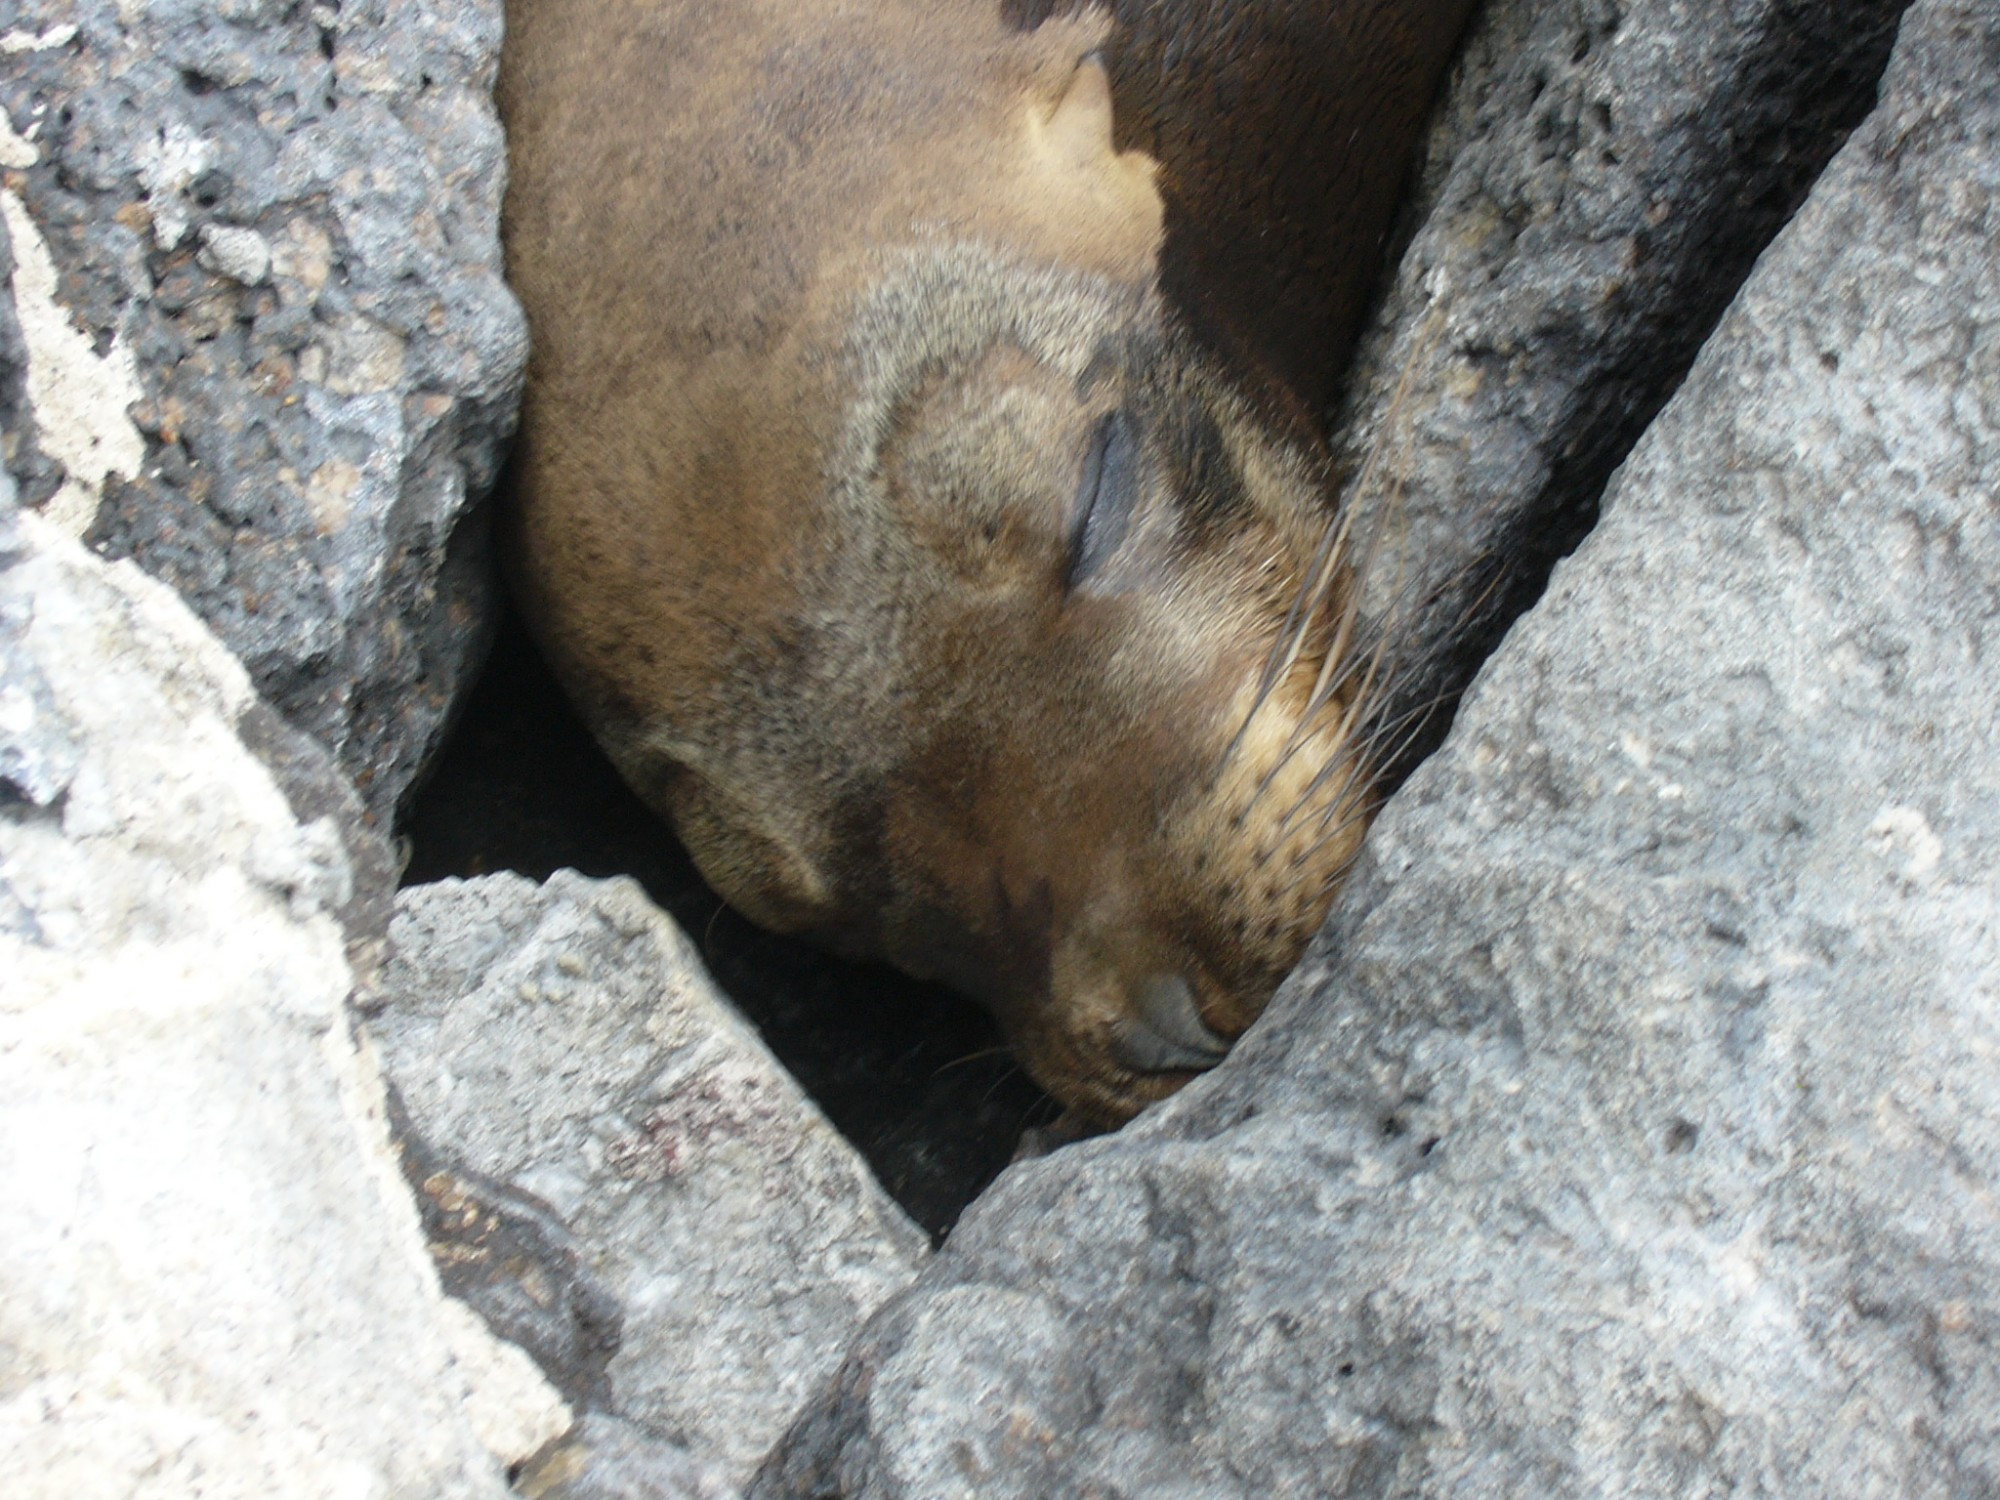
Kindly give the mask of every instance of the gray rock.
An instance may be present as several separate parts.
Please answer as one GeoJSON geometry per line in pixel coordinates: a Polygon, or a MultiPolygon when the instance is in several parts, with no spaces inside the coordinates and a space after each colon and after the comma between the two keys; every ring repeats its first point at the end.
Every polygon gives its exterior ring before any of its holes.
{"type": "Polygon", "coordinates": [[[1919,0],[1906,17],[1884,99],[1762,262],[1676,397],[1610,488],[1603,521],[1484,671],[1445,746],[1392,801],[1324,940],[1230,1062],[1124,1133],[1009,1171],[912,1291],[889,1305],[752,1491],[760,1496],[1635,1496],[1960,1497],[2000,1492],[2000,676],[1991,662],[2000,607],[2000,13],[1986,0],[1919,0]]]}
{"type": "Polygon", "coordinates": [[[0,1465],[9,1493],[27,1496],[502,1497],[502,1466],[531,1455],[568,1424],[570,1415],[526,1359],[441,1295],[388,1147],[379,1077],[349,1023],[350,954],[368,947],[351,841],[304,757],[287,760],[289,787],[243,743],[244,725],[271,727],[241,668],[170,591],[129,564],[107,565],[2,496],[0,500],[0,1116],[0,1465]]]}
{"type": "Polygon", "coordinates": [[[573,1430],[524,1467],[514,1486],[523,1500],[735,1500],[736,1493],[695,1462],[685,1449],[657,1438],[635,1424],[594,1410],[586,1414],[573,1430]]]}
{"type": "MultiPolygon", "coordinates": [[[[483,646],[494,602],[478,508],[513,420],[526,342],[520,313],[501,281],[496,219],[505,166],[489,93],[501,24],[499,0],[351,0],[339,5],[34,0],[11,8],[0,48],[0,158],[9,169],[0,201],[14,241],[16,291],[39,445],[67,471],[46,512],[67,530],[171,583],[248,667],[261,694],[330,750],[382,820],[412,786],[483,646]]],[[[0,389],[0,433],[15,442],[0,389]]]]}
{"type": "Polygon", "coordinates": [[[382,1007],[369,1022],[415,1133],[470,1172],[536,1198],[557,1215],[591,1275],[620,1304],[620,1336],[594,1404],[684,1448],[727,1483],[744,1479],[839,1359],[853,1333],[881,1301],[910,1282],[929,1255],[927,1242],[713,986],[687,938],[628,880],[598,882],[560,870],[543,886],[511,874],[408,888],[399,894],[382,1007]]]}
{"type": "Polygon", "coordinates": [[[390,1089],[388,1117],[406,1179],[411,1185],[431,1255],[444,1290],[476,1311],[495,1334],[522,1348],[577,1411],[610,1398],[607,1368],[622,1341],[623,1310],[616,1297],[590,1269],[578,1244],[553,1209],[532,1195],[466,1169],[416,1134],[396,1093],[390,1089]]]}
{"type": "MultiPolygon", "coordinates": [[[[1399,677],[1382,718],[1395,726],[1452,700],[1510,622],[1540,593],[1551,566],[1590,526],[1605,481],[1676,386],[1763,247],[1789,218],[1826,162],[1869,108],[1906,0],[1644,0],[1488,0],[1476,18],[1428,148],[1421,187],[1405,216],[1409,245],[1354,365],[1338,439],[1351,472],[1364,473],[1362,535],[1376,538],[1369,574],[1372,617],[1395,640],[1399,677]]],[[[1431,712],[1400,762],[1435,746],[1449,717],[1431,712]]]]}

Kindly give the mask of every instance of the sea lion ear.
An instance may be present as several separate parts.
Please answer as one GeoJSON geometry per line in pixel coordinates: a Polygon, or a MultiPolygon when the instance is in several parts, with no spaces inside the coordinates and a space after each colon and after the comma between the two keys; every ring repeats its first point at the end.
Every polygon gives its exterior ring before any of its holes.
{"type": "Polygon", "coordinates": [[[1045,125],[1045,139],[1053,152],[1081,169],[1096,166],[1117,155],[1113,140],[1113,99],[1110,79],[1101,53],[1093,51],[1080,60],[1065,92],[1045,125]]]}

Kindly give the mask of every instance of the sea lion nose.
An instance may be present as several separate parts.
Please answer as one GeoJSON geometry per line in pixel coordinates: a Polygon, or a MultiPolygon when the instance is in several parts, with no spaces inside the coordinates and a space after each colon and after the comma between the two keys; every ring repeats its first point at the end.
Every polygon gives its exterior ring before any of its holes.
{"type": "Polygon", "coordinates": [[[1112,1053],[1121,1063],[1137,1072],[1198,1071],[1213,1067],[1228,1051],[1229,1041],[1212,1030],[1203,1018],[1191,984],[1181,975],[1156,975],[1139,989],[1133,1015],[1122,1021],[1113,1038],[1112,1053]]]}

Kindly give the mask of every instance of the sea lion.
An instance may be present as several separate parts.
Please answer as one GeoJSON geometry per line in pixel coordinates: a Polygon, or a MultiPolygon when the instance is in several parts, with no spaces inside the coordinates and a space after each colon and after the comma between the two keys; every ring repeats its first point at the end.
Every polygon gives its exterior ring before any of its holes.
{"type": "Polygon", "coordinates": [[[1112,11],[1008,0],[509,0],[500,97],[510,148],[505,252],[534,337],[508,536],[515,590],[539,644],[624,777],[672,821],[713,886],[754,920],[952,983],[993,1009],[1029,1074],[1084,1117],[1115,1123],[1216,1061],[1259,1011],[1324,914],[1371,810],[1370,673],[1379,657],[1357,641],[1345,535],[1318,421],[1367,295],[1400,181],[1470,0],[1134,3],[1112,11]]]}

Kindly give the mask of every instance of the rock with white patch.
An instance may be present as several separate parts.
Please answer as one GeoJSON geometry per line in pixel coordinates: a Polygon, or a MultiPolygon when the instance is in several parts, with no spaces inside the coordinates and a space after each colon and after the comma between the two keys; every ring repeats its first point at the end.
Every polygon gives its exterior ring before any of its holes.
{"type": "Polygon", "coordinates": [[[313,748],[259,702],[241,668],[169,590],[128,563],[108,565],[0,496],[0,1348],[0,1465],[10,1494],[50,1500],[175,1497],[503,1497],[503,1471],[563,1432],[571,1416],[528,1359],[441,1295],[388,1144],[379,1078],[349,1019],[350,958],[371,953],[367,855],[357,805],[313,748]]]}
{"type": "Polygon", "coordinates": [[[1447,742],[1390,803],[1320,945],[1226,1064],[1121,1134],[1013,1170],[971,1211],[918,1287],[881,1312],[753,1494],[896,1497],[1633,1496],[1960,1497],[2000,1492],[2000,676],[2000,23],[1990,0],[1918,0],[1905,18],[1880,105],[1772,248],[1607,495],[1604,519],[1482,673],[1447,742]]]}
{"type": "Polygon", "coordinates": [[[26,482],[23,496],[64,530],[171,583],[247,666],[261,694],[331,751],[380,819],[393,809],[418,775],[483,646],[493,603],[479,502],[513,422],[527,340],[518,310],[501,280],[496,220],[505,164],[489,93],[500,32],[499,0],[364,0],[339,6],[119,4],[106,0],[31,0],[0,39],[0,204],[11,241],[34,441],[61,469],[59,488],[26,482]]]}
{"type": "Polygon", "coordinates": [[[558,1380],[592,1388],[592,1404],[678,1446],[729,1484],[746,1478],[820,1382],[834,1370],[855,1330],[882,1301],[908,1284],[929,1256],[926,1241],[713,985],[687,937],[628,880],[594,881],[560,870],[543,886],[511,874],[413,887],[400,892],[381,1004],[368,1023],[416,1136],[473,1173],[537,1200],[560,1220],[595,1283],[617,1302],[617,1341],[600,1378],[577,1379],[551,1359],[558,1380]]]}

